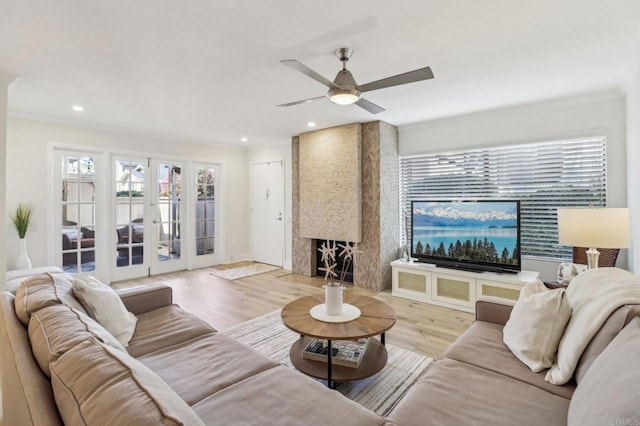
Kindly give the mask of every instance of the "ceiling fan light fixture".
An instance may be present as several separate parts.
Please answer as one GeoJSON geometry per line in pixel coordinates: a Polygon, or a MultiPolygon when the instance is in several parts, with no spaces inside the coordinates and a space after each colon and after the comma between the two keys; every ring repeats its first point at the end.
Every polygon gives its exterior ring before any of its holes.
{"type": "Polygon", "coordinates": [[[361,92],[357,90],[353,89],[344,89],[336,88],[328,91],[327,95],[332,102],[339,105],[349,105],[355,103],[359,100],[361,96],[361,92]]]}

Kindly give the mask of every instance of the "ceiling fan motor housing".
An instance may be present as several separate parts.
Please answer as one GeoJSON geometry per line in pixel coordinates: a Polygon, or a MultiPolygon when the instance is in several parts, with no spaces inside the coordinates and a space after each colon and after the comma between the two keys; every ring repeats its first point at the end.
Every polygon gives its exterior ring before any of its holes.
{"type": "Polygon", "coordinates": [[[344,105],[353,103],[360,99],[362,94],[357,88],[355,80],[349,70],[343,69],[338,72],[334,80],[334,84],[339,87],[330,89],[327,93],[327,96],[332,102],[344,105]]]}

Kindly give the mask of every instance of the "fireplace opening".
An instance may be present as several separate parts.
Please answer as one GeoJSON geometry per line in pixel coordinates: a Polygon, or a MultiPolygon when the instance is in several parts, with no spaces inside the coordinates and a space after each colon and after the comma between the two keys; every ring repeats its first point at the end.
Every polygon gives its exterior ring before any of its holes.
{"type": "MultiPolygon", "coordinates": [[[[345,255],[343,247],[347,242],[342,241],[336,241],[336,267],[334,270],[337,276],[334,280],[353,283],[354,279],[353,269],[354,261],[353,257],[350,261],[345,261],[345,255]]],[[[316,276],[325,277],[326,269],[322,260],[322,253],[318,250],[316,250],[316,276]]],[[[320,248],[324,242],[326,245],[326,240],[316,240],[316,247],[320,248]]]]}

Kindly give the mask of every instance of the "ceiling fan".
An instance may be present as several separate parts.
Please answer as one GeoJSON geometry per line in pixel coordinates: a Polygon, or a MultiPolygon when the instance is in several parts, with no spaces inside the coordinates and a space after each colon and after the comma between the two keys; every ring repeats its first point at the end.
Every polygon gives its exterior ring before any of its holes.
{"type": "Polygon", "coordinates": [[[333,82],[329,80],[297,60],[283,60],[282,63],[302,73],[328,87],[327,95],[278,105],[280,107],[287,107],[302,104],[321,99],[328,98],[334,103],[341,105],[355,104],[373,114],[377,114],[386,110],[385,109],[363,98],[362,93],[385,88],[421,81],[434,78],[430,66],[357,86],[352,73],[345,67],[354,50],[348,48],[340,48],[334,52],[344,66],[336,76],[333,82]]]}

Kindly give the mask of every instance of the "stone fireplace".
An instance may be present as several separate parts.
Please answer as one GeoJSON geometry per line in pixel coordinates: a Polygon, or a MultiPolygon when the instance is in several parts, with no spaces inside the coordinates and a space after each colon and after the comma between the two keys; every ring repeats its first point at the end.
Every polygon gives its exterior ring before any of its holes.
{"type": "Polygon", "coordinates": [[[317,275],[317,240],[333,240],[357,242],[359,249],[354,259],[353,270],[354,286],[379,291],[391,286],[391,261],[397,258],[399,250],[399,221],[398,216],[399,190],[398,133],[396,127],[381,121],[366,123],[357,123],[305,133],[292,138],[292,188],[293,202],[292,233],[293,255],[292,264],[293,272],[307,276],[317,275]]]}

